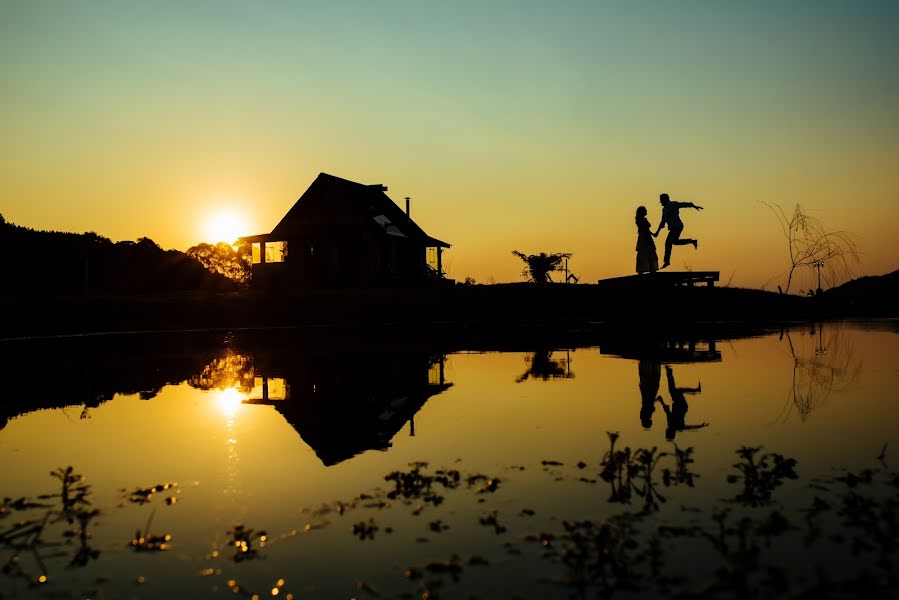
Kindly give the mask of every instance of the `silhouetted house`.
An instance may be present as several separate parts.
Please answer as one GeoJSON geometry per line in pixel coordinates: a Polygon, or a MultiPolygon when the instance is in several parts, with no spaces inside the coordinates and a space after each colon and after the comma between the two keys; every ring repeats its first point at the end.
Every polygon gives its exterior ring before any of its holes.
{"type": "Polygon", "coordinates": [[[410,218],[408,198],[405,212],[385,194],[387,188],[381,184],[365,185],[321,173],[270,233],[240,238],[253,244],[253,286],[281,288],[312,286],[335,286],[377,284],[418,284],[443,279],[442,251],[451,245],[428,235],[410,218]]]}

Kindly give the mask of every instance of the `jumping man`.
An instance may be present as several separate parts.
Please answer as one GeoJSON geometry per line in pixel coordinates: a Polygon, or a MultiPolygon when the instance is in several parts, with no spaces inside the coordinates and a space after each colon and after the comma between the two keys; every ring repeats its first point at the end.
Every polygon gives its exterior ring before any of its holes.
{"type": "Polygon", "coordinates": [[[696,205],[691,202],[678,202],[670,200],[668,194],[664,193],[660,195],[660,203],[662,206],[662,216],[661,221],[656,231],[653,235],[657,237],[662,228],[667,225],[669,231],[666,239],[665,246],[664,263],[661,268],[667,268],[670,264],[671,252],[673,245],[683,245],[692,244],[695,250],[698,246],[698,241],[694,239],[681,239],[680,236],[683,230],[684,226],[679,216],[679,209],[684,208],[693,208],[697,210],[703,210],[703,207],[696,205]]]}

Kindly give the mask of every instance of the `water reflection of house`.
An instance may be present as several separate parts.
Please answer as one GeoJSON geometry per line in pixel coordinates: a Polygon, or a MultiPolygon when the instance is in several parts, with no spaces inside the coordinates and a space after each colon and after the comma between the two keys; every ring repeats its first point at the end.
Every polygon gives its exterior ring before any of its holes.
{"type": "Polygon", "coordinates": [[[692,338],[682,339],[646,338],[622,336],[607,338],[600,344],[600,354],[605,354],[640,360],[652,360],[665,363],[717,362],[722,360],[721,353],[717,348],[717,341],[713,339],[696,339],[692,338]]]}
{"type": "Polygon", "coordinates": [[[270,233],[241,238],[252,244],[253,260],[253,284],[262,287],[287,288],[301,286],[374,284],[393,283],[420,283],[443,278],[442,251],[450,244],[428,236],[411,218],[408,197],[405,213],[385,193],[387,188],[381,185],[364,185],[321,173],[270,233]]]}
{"type": "Polygon", "coordinates": [[[391,446],[391,440],[408,422],[410,434],[414,435],[414,416],[431,397],[448,389],[453,384],[445,382],[444,357],[417,352],[353,354],[255,356],[257,384],[248,403],[272,405],[289,422],[325,465],[333,465],[369,449],[385,450],[391,446]]]}

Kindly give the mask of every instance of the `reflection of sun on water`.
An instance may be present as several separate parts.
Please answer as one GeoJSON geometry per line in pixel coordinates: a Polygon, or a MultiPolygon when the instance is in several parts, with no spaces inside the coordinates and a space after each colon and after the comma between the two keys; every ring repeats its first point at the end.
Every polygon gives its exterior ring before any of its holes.
{"type": "Polygon", "coordinates": [[[216,408],[220,411],[225,418],[224,429],[225,457],[225,478],[223,492],[225,497],[229,498],[238,505],[242,503],[243,490],[240,484],[238,441],[236,431],[237,415],[241,410],[243,401],[247,398],[246,394],[241,392],[236,386],[214,391],[216,408]]]}
{"type": "Polygon", "coordinates": [[[232,421],[242,406],[244,395],[235,388],[231,387],[217,392],[217,404],[222,413],[227,417],[229,421],[232,421]]]}

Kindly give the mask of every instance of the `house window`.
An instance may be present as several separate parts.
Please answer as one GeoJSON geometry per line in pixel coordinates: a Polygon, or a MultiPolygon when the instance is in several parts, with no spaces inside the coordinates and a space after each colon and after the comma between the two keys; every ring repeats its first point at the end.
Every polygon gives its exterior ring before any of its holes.
{"type": "Polygon", "coordinates": [[[426,263],[430,268],[436,272],[438,266],[437,253],[438,249],[435,247],[428,247],[426,250],[426,263]]]}
{"type": "Polygon", "coordinates": [[[428,383],[431,385],[444,385],[445,381],[445,357],[441,356],[435,359],[429,364],[428,373],[428,383]]]}
{"type": "Polygon", "coordinates": [[[251,243],[251,256],[253,264],[259,264],[261,261],[261,243],[251,243]]]}
{"type": "Polygon", "coordinates": [[[265,263],[277,263],[285,261],[287,254],[287,242],[267,242],[265,245],[265,263]]]}
{"type": "Polygon", "coordinates": [[[286,379],[282,378],[272,378],[254,377],[254,387],[251,393],[251,397],[259,397],[266,401],[287,400],[289,392],[286,379]]]}

